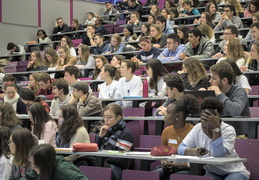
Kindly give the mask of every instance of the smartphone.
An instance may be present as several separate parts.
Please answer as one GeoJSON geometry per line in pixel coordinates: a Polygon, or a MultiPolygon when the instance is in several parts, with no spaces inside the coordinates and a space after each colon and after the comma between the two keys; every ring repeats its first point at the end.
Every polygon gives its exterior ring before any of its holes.
{"type": "Polygon", "coordinates": [[[206,147],[202,147],[197,149],[199,152],[200,153],[204,153],[209,152],[208,149],[204,148],[206,147]]]}

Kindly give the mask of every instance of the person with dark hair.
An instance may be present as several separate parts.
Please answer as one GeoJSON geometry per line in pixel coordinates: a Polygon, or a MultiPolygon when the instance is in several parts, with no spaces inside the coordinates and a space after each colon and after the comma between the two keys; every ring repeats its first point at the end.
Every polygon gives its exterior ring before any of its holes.
{"type": "Polygon", "coordinates": [[[194,23],[195,24],[206,24],[213,29],[215,28],[215,25],[211,18],[211,15],[207,12],[203,12],[200,17],[200,18],[195,20],[194,23]]]}
{"type": "Polygon", "coordinates": [[[135,2],[137,1],[133,0],[127,0],[128,6],[127,10],[131,12],[136,11],[140,14],[138,15],[142,15],[142,6],[139,4],[135,2]]]}
{"type": "Polygon", "coordinates": [[[11,104],[4,102],[0,104],[0,125],[3,126],[8,127],[11,132],[15,129],[17,129],[21,128],[21,123],[16,114],[16,113],[13,108],[11,104]]]}
{"type": "Polygon", "coordinates": [[[17,82],[15,77],[11,74],[6,74],[5,76],[4,74],[3,81],[4,85],[6,82],[10,82],[14,83],[17,87],[18,92],[21,92],[19,91],[23,88],[21,86],[17,86],[17,82]]]}
{"type": "Polygon", "coordinates": [[[162,105],[155,111],[154,115],[157,116],[165,116],[166,114],[166,109],[170,103],[181,100],[184,94],[184,84],[182,79],[180,75],[178,74],[168,74],[168,75],[165,79],[166,86],[166,90],[168,97],[162,105]]]}
{"type": "Polygon", "coordinates": [[[206,6],[205,8],[205,12],[207,12],[211,15],[211,19],[214,20],[212,21],[216,23],[220,21],[221,17],[221,14],[218,10],[218,6],[215,2],[211,1],[213,2],[209,2],[206,6]]]}
{"type": "Polygon", "coordinates": [[[151,5],[150,8],[151,8],[149,12],[151,13],[149,14],[154,14],[152,15],[156,16],[160,15],[160,10],[158,6],[159,5],[153,4],[155,5],[151,5]]]}
{"type": "Polygon", "coordinates": [[[157,0],[147,0],[144,6],[146,7],[149,6],[150,7],[152,5],[157,5],[158,4],[157,0]]]}
{"type": "MultiPolygon", "coordinates": [[[[181,100],[170,103],[168,107],[167,108],[167,114],[165,118],[165,124],[167,127],[163,130],[162,135],[162,145],[165,146],[171,146],[175,148],[177,150],[178,146],[182,143],[183,140],[192,129],[193,125],[186,123],[186,119],[189,114],[193,115],[198,113],[200,108],[199,105],[199,101],[192,95],[187,94],[183,96],[181,100]]],[[[155,170],[155,172],[159,172],[160,176],[160,179],[165,179],[169,178],[170,175],[177,172],[180,173],[183,171],[189,170],[189,169],[186,164],[178,165],[175,163],[168,161],[162,161],[162,167],[159,168],[155,170]]]]}
{"type": "Polygon", "coordinates": [[[9,179],[10,174],[11,172],[13,157],[11,154],[8,144],[9,139],[11,135],[11,133],[8,127],[1,125],[0,128],[0,173],[0,178],[1,180],[5,180],[9,179]]]}
{"type": "Polygon", "coordinates": [[[199,59],[205,58],[209,58],[213,55],[214,51],[214,47],[212,42],[206,36],[202,35],[201,31],[197,28],[190,30],[188,34],[188,38],[189,42],[186,45],[186,49],[184,53],[181,53],[179,58],[182,59],[187,59],[190,57],[196,58],[199,59]]]}
{"type": "MultiPolygon", "coordinates": [[[[56,34],[61,33],[69,32],[70,30],[69,26],[65,23],[63,21],[62,17],[57,17],[56,19],[55,26],[53,30],[52,34],[56,34]]],[[[53,35],[52,40],[59,40],[63,37],[61,36],[54,36],[53,35]]]]}
{"type": "Polygon", "coordinates": [[[31,51],[30,58],[30,59],[26,69],[26,71],[38,71],[42,70],[47,69],[45,62],[42,57],[40,52],[38,51],[33,51],[32,53],[31,51]]]}
{"type": "Polygon", "coordinates": [[[68,87],[69,86],[67,81],[62,78],[60,78],[53,82],[53,86],[52,91],[54,95],[54,98],[51,103],[50,112],[49,114],[52,116],[57,116],[58,114],[58,110],[59,110],[61,106],[66,104],[70,101],[71,97],[71,94],[70,96],[68,87]]]}
{"type": "Polygon", "coordinates": [[[243,28],[243,24],[241,19],[239,18],[241,17],[236,16],[235,7],[231,5],[226,5],[224,8],[224,13],[222,15],[220,20],[214,29],[214,31],[219,31],[224,30],[227,26],[231,25],[235,25],[238,29],[241,28],[243,28]]]}
{"type": "Polygon", "coordinates": [[[123,29],[123,34],[124,36],[122,38],[122,42],[125,42],[123,43],[127,42],[131,42],[135,40],[136,38],[137,37],[133,37],[137,35],[134,35],[134,31],[132,27],[128,25],[123,29]]]}
{"type": "Polygon", "coordinates": [[[95,56],[95,66],[94,73],[92,79],[95,80],[99,80],[100,78],[100,72],[102,68],[105,64],[109,64],[109,63],[106,57],[102,55],[97,55],[99,56],[95,56]]]}
{"type": "Polygon", "coordinates": [[[160,15],[156,17],[156,23],[160,28],[161,32],[167,35],[170,35],[168,34],[174,33],[174,31],[171,26],[167,24],[167,19],[162,15],[160,15]]]}
{"type": "Polygon", "coordinates": [[[60,60],[60,58],[55,50],[51,48],[47,48],[44,53],[45,55],[45,63],[48,68],[48,70],[54,70],[58,67],[58,63],[60,60]]]}
{"type": "Polygon", "coordinates": [[[177,17],[180,15],[178,14],[177,16],[171,11],[172,10],[168,8],[164,8],[163,10],[162,8],[161,15],[164,16],[166,19],[166,27],[168,27],[172,28],[173,26],[174,24],[175,26],[174,17],[177,17]]]}
{"type": "Polygon", "coordinates": [[[63,105],[58,112],[58,119],[59,129],[56,136],[56,143],[57,147],[64,148],[71,148],[75,142],[84,143],[89,143],[90,141],[89,135],[86,129],[83,125],[83,121],[81,117],[80,117],[76,108],[74,105],[63,105]]]}
{"type": "Polygon", "coordinates": [[[110,3],[112,2],[107,1],[106,3],[105,1],[105,6],[107,10],[104,12],[104,15],[106,15],[104,18],[104,20],[112,21],[116,22],[118,20],[119,14],[118,16],[114,15],[115,16],[109,16],[112,14],[116,14],[120,12],[118,11],[115,9],[114,10],[113,4],[110,3]]]}
{"type": "Polygon", "coordinates": [[[40,29],[37,31],[37,36],[36,41],[39,43],[46,43],[50,44],[51,42],[51,40],[47,35],[45,31],[46,30],[40,29]]]}
{"type": "Polygon", "coordinates": [[[153,47],[151,41],[149,37],[146,37],[144,36],[140,38],[140,42],[139,45],[140,45],[142,50],[135,56],[137,57],[132,57],[131,60],[136,61],[148,62],[150,59],[157,58],[159,56],[160,52],[161,51],[157,48],[153,47]]]}
{"type": "Polygon", "coordinates": [[[13,130],[8,142],[9,147],[12,155],[14,156],[13,161],[11,173],[9,179],[10,180],[18,180],[23,177],[25,176],[26,172],[32,171],[31,170],[31,164],[29,160],[29,153],[32,149],[34,146],[38,144],[37,138],[34,136],[32,134],[27,128],[19,128],[21,129],[17,129],[13,130]]]}
{"type": "Polygon", "coordinates": [[[87,12],[86,15],[86,20],[84,24],[88,26],[89,25],[94,25],[95,24],[95,20],[96,20],[95,16],[93,12],[87,12]]]}
{"type": "Polygon", "coordinates": [[[134,31],[140,31],[142,26],[142,22],[140,20],[140,15],[139,13],[135,11],[136,12],[132,12],[130,15],[130,19],[127,23],[127,25],[128,25],[133,28],[134,31]]]}
{"type": "Polygon", "coordinates": [[[99,89],[99,99],[113,99],[118,88],[118,81],[120,77],[120,73],[119,69],[118,69],[114,66],[110,64],[105,64],[102,68],[100,74],[100,79],[105,81],[104,83],[100,84],[99,89]]]}
{"type": "Polygon", "coordinates": [[[62,37],[59,44],[58,43],[58,47],[67,46],[68,46],[70,54],[71,55],[76,57],[76,53],[73,42],[72,41],[70,37],[66,36],[65,36],[63,37],[62,37]]]}
{"type": "Polygon", "coordinates": [[[149,92],[148,96],[163,97],[166,95],[166,85],[164,81],[165,77],[169,74],[168,72],[161,62],[157,59],[150,59],[146,64],[146,71],[148,75],[147,79],[148,85],[148,92],[149,92]]]}
{"type": "Polygon", "coordinates": [[[142,25],[141,29],[141,33],[140,34],[136,40],[136,41],[140,41],[141,37],[148,36],[146,37],[150,37],[150,28],[151,24],[148,22],[144,22],[142,25]]]}
{"type": "Polygon", "coordinates": [[[56,156],[56,154],[55,150],[51,145],[47,144],[40,144],[42,145],[38,145],[33,148],[29,155],[30,161],[32,165],[32,171],[26,173],[25,177],[20,179],[23,180],[35,179],[42,180],[52,179],[59,180],[57,179],[68,180],[88,180],[76,166],[72,163],[66,160],[65,159],[64,157],[60,156],[56,156]]]}
{"type": "Polygon", "coordinates": [[[113,56],[113,57],[110,63],[110,64],[118,68],[119,70],[121,66],[121,62],[125,59],[123,55],[117,55],[113,56]]]}
{"type": "Polygon", "coordinates": [[[66,66],[64,70],[64,80],[67,81],[67,82],[69,86],[69,94],[72,95],[73,88],[70,85],[75,82],[76,82],[80,81],[78,79],[80,73],[78,67],[77,67],[73,65],[71,66],[66,66]]]}
{"type": "Polygon", "coordinates": [[[249,50],[251,50],[251,48],[252,44],[257,43],[259,40],[259,22],[254,22],[256,23],[251,24],[250,28],[249,26],[253,40],[254,41],[250,42],[249,46],[249,50]]]}
{"type": "Polygon", "coordinates": [[[249,3],[247,8],[244,13],[244,17],[252,17],[253,14],[259,11],[259,4],[257,0],[251,0],[249,3]]]}
{"type": "Polygon", "coordinates": [[[36,102],[29,107],[28,111],[29,117],[30,115],[30,120],[32,127],[32,134],[36,136],[40,142],[41,141],[43,142],[41,143],[50,144],[54,147],[56,147],[55,140],[57,128],[57,124],[56,123],[45,109],[40,103],[36,102]]]}
{"type": "MultiPolygon", "coordinates": [[[[142,91],[143,87],[142,82],[140,77],[135,75],[134,73],[136,69],[139,69],[139,63],[131,60],[123,60],[121,64],[121,68],[120,70],[122,78],[120,78],[118,85],[118,90],[115,95],[115,98],[120,98],[132,96],[142,96],[142,91]]],[[[132,107],[132,102],[130,101],[117,101],[116,103],[122,106],[123,107],[132,107]]]]}
{"type": "MultiPolygon", "coordinates": [[[[208,89],[209,90],[214,90],[217,98],[219,100],[224,104],[224,108],[222,112],[219,114],[222,116],[232,116],[230,117],[239,116],[250,116],[250,112],[248,104],[248,99],[247,94],[244,88],[233,85],[233,83],[234,75],[233,70],[229,64],[223,61],[213,65],[210,69],[211,73],[211,77],[209,81],[211,85],[208,89]]],[[[228,124],[232,125],[235,129],[236,130],[237,138],[245,138],[248,131],[248,127],[247,122],[238,121],[236,122],[228,122],[228,124]]]]}
{"type": "Polygon", "coordinates": [[[148,17],[148,24],[149,22],[152,26],[152,24],[156,24],[155,16],[153,14],[149,14],[148,17]]]}
{"type": "Polygon", "coordinates": [[[208,77],[204,66],[202,62],[195,58],[189,58],[182,61],[182,70],[177,72],[180,74],[184,82],[184,85],[185,89],[190,90],[198,90],[202,88],[207,89],[208,85],[208,77]]]}
{"type": "Polygon", "coordinates": [[[82,41],[83,42],[78,45],[84,44],[88,46],[94,46],[96,45],[94,40],[95,32],[96,30],[94,25],[88,25],[86,28],[86,33],[82,40],[82,41]]]}
{"type": "Polygon", "coordinates": [[[110,44],[109,44],[107,49],[105,50],[103,54],[118,53],[122,52],[123,51],[123,47],[125,47],[124,43],[122,43],[122,39],[119,34],[116,33],[111,36],[111,40],[110,44]]]}
{"type": "MultiPolygon", "coordinates": [[[[235,150],[235,140],[236,136],[235,129],[231,125],[227,124],[221,120],[219,115],[223,110],[223,105],[217,98],[213,97],[205,97],[201,103],[201,123],[197,124],[187,135],[179,146],[178,149],[178,154],[182,155],[201,156],[226,157],[239,158],[239,157],[235,150]]],[[[243,163],[232,163],[234,164],[218,165],[205,165],[204,168],[206,172],[205,176],[209,176],[215,179],[223,179],[228,180],[232,179],[247,180],[249,179],[250,173],[245,167],[243,163]]]]}
{"type": "Polygon", "coordinates": [[[187,26],[183,25],[179,25],[181,26],[178,26],[177,31],[177,35],[179,36],[180,40],[180,44],[184,44],[184,45],[188,43],[188,30],[187,26]]]}
{"type": "MultiPolygon", "coordinates": [[[[192,7],[192,2],[188,0],[184,1],[182,5],[185,11],[181,14],[179,14],[179,17],[185,17],[195,15],[200,15],[200,13],[197,9],[193,8],[192,7]]],[[[194,20],[195,19],[187,19],[186,21],[185,19],[185,24],[193,24],[194,20]]]]}
{"type": "Polygon", "coordinates": [[[93,53],[94,55],[98,55],[103,54],[108,47],[109,45],[110,44],[106,42],[103,35],[99,33],[97,34],[95,34],[94,37],[94,41],[96,45],[96,47],[93,47],[91,49],[93,48],[93,53]]]}
{"type": "MultiPolygon", "coordinates": [[[[77,18],[74,18],[72,21],[72,23],[70,27],[70,31],[79,31],[84,30],[84,28],[79,22],[77,18]]],[[[80,32],[76,33],[72,34],[71,40],[72,39],[82,39],[84,35],[84,32],[80,32]]]]}
{"type": "Polygon", "coordinates": [[[174,2],[172,0],[166,0],[164,1],[164,8],[172,8],[172,7],[176,7],[175,3],[177,3],[175,0],[174,2]],[[176,2],[174,3],[174,2],[176,2]]]}
{"type": "Polygon", "coordinates": [[[28,88],[24,88],[24,90],[23,88],[19,94],[21,99],[26,106],[26,111],[28,112],[29,107],[33,104],[37,102],[41,104],[49,114],[50,110],[50,108],[48,104],[43,100],[39,97],[35,97],[35,96],[34,92],[30,89],[28,88]]]}
{"type": "Polygon", "coordinates": [[[94,23],[95,29],[95,34],[99,33],[104,34],[110,34],[108,32],[103,25],[103,23],[104,19],[102,17],[96,16],[95,25],[94,23]]]}
{"type": "Polygon", "coordinates": [[[163,51],[157,58],[162,62],[168,62],[176,60],[180,60],[179,59],[180,54],[184,52],[186,50],[186,46],[184,44],[180,44],[180,39],[178,35],[174,33],[167,35],[167,46],[163,51]]]}
{"type": "Polygon", "coordinates": [[[5,55],[22,55],[20,56],[16,56],[12,57],[11,61],[25,61],[25,56],[26,52],[24,47],[22,45],[14,44],[13,42],[9,42],[7,45],[7,47],[8,53],[5,55]]]}
{"type": "Polygon", "coordinates": [[[52,100],[54,97],[54,96],[52,92],[52,82],[51,78],[49,74],[45,72],[42,72],[38,74],[38,84],[40,89],[38,91],[35,95],[37,95],[35,96],[41,95],[45,96],[48,100],[52,100]]]}
{"type": "MultiPolygon", "coordinates": [[[[100,150],[115,150],[130,151],[132,148],[134,140],[133,136],[130,130],[126,127],[126,123],[123,119],[122,111],[122,107],[116,104],[109,104],[104,108],[103,113],[104,125],[102,126],[98,135],[96,139],[96,143],[98,144],[100,150]]],[[[107,158],[106,161],[112,170],[113,174],[113,178],[112,179],[120,180],[121,178],[122,170],[128,168],[129,166],[130,161],[128,160],[117,158],[107,158]]]]}

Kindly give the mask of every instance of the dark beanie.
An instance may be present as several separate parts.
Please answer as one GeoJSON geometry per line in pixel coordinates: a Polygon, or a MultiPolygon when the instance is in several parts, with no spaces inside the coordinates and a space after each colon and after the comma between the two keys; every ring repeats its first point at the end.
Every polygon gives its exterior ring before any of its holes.
{"type": "Polygon", "coordinates": [[[133,28],[131,26],[127,26],[125,27],[130,33],[130,35],[133,35],[134,33],[133,28]]]}
{"type": "Polygon", "coordinates": [[[31,89],[27,88],[23,88],[20,92],[19,94],[21,99],[22,98],[24,100],[30,101],[34,101],[35,99],[35,95],[33,91],[31,89]]]}

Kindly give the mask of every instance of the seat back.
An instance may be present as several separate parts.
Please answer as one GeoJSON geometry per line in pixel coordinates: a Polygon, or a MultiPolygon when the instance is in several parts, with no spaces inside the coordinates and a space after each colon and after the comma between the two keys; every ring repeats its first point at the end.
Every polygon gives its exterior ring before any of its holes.
{"type": "Polygon", "coordinates": [[[259,117],[259,108],[257,107],[249,107],[250,113],[252,118],[259,117]]]}
{"type": "Polygon", "coordinates": [[[135,116],[144,117],[145,111],[145,109],[143,108],[123,108],[123,113],[124,117],[131,116],[135,116]]]}
{"type": "Polygon", "coordinates": [[[112,178],[112,172],[111,168],[100,167],[90,166],[81,166],[79,167],[82,173],[90,180],[101,180],[99,179],[106,180],[111,180],[112,178]]]}
{"type": "Polygon", "coordinates": [[[106,30],[109,34],[112,34],[113,32],[113,24],[105,24],[103,25],[106,30]]]}
{"type": "Polygon", "coordinates": [[[170,176],[170,180],[213,180],[213,178],[211,177],[205,176],[189,175],[188,175],[173,174],[170,176]]]}
{"type": "Polygon", "coordinates": [[[122,175],[122,180],[159,180],[159,173],[157,172],[142,171],[136,170],[123,170],[122,175]]]}
{"type": "Polygon", "coordinates": [[[72,41],[74,45],[74,47],[78,47],[78,46],[82,41],[82,39],[73,39],[72,41]]]}
{"type": "Polygon", "coordinates": [[[251,179],[258,179],[259,175],[259,160],[258,162],[259,156],[258,152],[259,146],[259,140],[257,139],[236,139],[235,143],[235,147],[236,151],[241,158],[247,158],[247,162],[244,163],[244,164],[249,172],[251,173],[250,178],[251,179]]]}
{"type": "Polygon", "coordinates": [[[128,122],[126,123],[126,127],[129,128],[134,138],[134,147],[139,147],[139,145],[140,139],[139,139],[142,134],[143,136],[144,128],[144,121],[142,120],[133,120],[135,121],[128,122]]]}
{"type": "Polygon", "coordinates": [[[30,61],[19,61],[19,65],[26,65],[27,66],[29,62],[30,61]]]}
{"type": "Polygon", "coordinates": [[[4,73],[9,73],[16,72],[16,66],[4,66],[4,73]]]}
{"type": "MultiPolygon", "coordinates": [[[[248,94],[250,95],[258,95],[259,93],[259,86],[257,85],[253,86],[251,86],[252,91],[248,94]]],[[[254,107],[258,107],[259,105],[259,100],[257,99],[258,100],[253,100],[252,103],[253,108],[254,107]]]]}
{"type": "Polygon", "coordinates": [[[16,71],[18,72],[22,72],[26,71],[27,67],[27,65],[20,65],[16,66],[16,71]]]}
{"type": "Polygon", "coordinates": [[[138,147],[149,148],[154,148],[152,147],[157,146],[161,145],[161,136],[157,135],[141,135],[140,138],[140,146],[138,147]]]}
{"type": "Polygon", "coordinates": [[[18,65],[18,61],[10,61],[12,62],[8,62],[7,64],[14,65],[14,66],[18,65]]]}
{"type": "Polygon", "coordinates": [[[90,141],[91,143],[95,143],[96,138],[96,134],[94,133],[89,133],[90,141]]]}
{"type": "Polygon", "coordinates": [[[123,31],[124,27],[120,27],[120,25],[126,24],[126,20],[125,19],[117,21],[115,25],[114,26],[113,33],[121,33],[123,31]]]}

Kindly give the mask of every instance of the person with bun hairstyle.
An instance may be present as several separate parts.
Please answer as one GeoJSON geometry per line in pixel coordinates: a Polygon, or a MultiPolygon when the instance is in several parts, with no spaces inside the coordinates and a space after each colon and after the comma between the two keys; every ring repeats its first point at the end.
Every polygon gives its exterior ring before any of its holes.
{"type": "Polygon", "coordinates": [[[100,74],[100,78],[101,80],[105,80],[106,81],[99,86],[100,89],[99,94],[99,98],[106,99],[113,99],[118,88],[118,79],[120,78],[120,74],[119,69],[118,69],[114,66],[110,64],[105,64],[101,70],[100,74]]]}
{"type": "MultiPolygon", "coordinates": [[[[129,60],[123,60],[121,64],[121,68],[120,70],[122,78],[120,78],[118,85],[118,90],[115,95],[115,98],[121,98],[131,96],[142,96],[142,88],[143,90],[142,82],[139,76],[134,75],[135,70],[138,69],[139,69],[139,64],[140,63],[129,60]]],[[[125,108],[126,107],[132,107],[132,102],[130,101],[117,101],[116,103],[120,105],[125,108]]]]}
{"type": "MultiPolygon", "coordinates": [[[[199,111],[199,101],[192,95],[187,94],[183,96],[181,100],[175,101],[168,105],[167,110],[167,114],[165,118],[165,123],[168,127],[165,128],[162,133],[162,145],[165,146],[171,146],[175,148],[177,150],[178,147],[182,142],[186,135],[190,132],[193,127],[193,125],[186,123],[186,119],[189,113],[193,115],[198,113],[199,111]]],[[[162,167],[155,170],[157,173],[158,171],[160,175],[160,179],[164,179],[169,178],[171,174],[176,172],[179,171],[188,169],[187,164],[183,164],[180,166],[172,162],[168,161],[162,161],[162,167]]]]}

